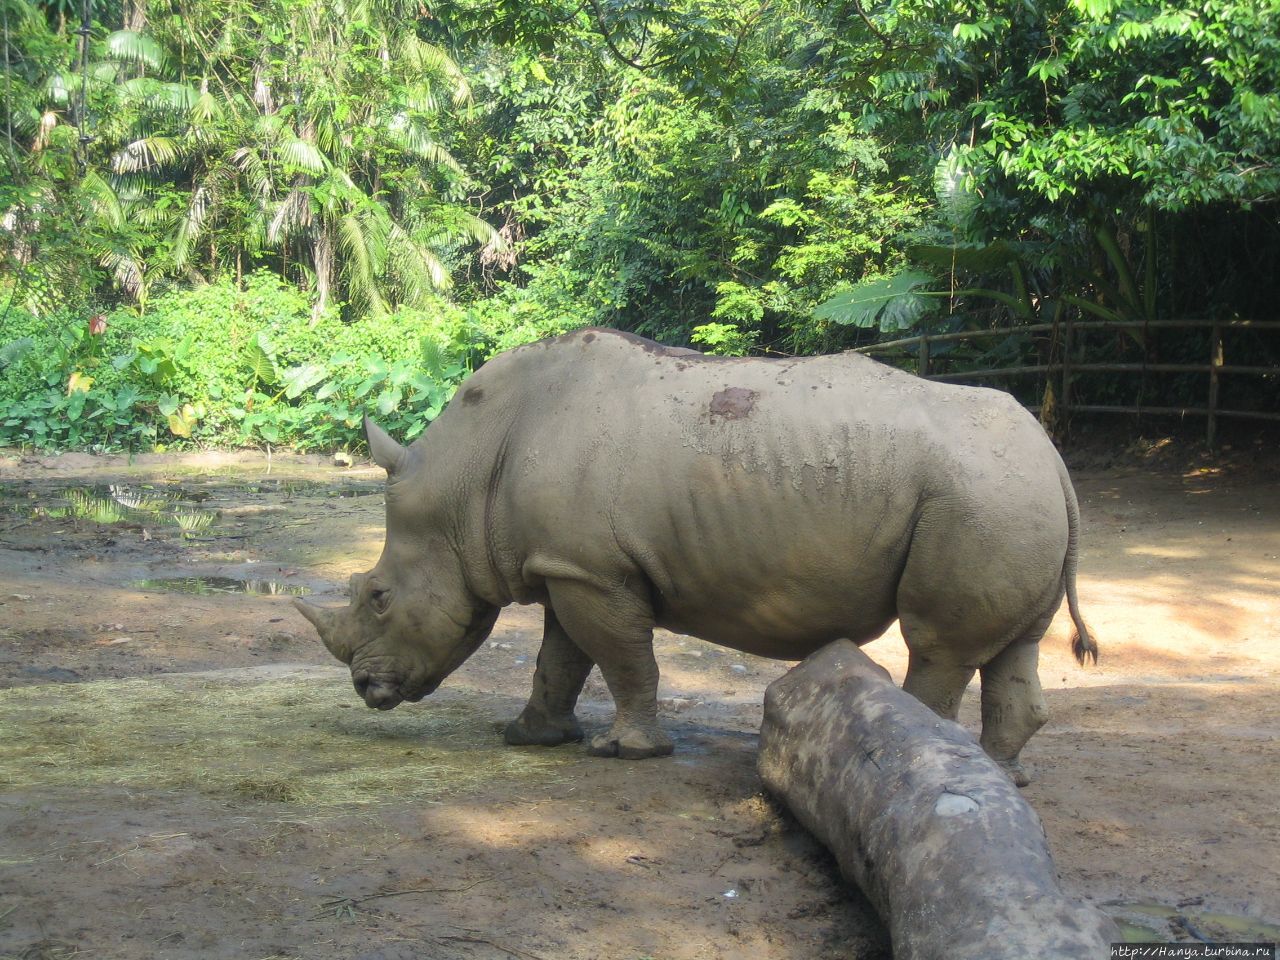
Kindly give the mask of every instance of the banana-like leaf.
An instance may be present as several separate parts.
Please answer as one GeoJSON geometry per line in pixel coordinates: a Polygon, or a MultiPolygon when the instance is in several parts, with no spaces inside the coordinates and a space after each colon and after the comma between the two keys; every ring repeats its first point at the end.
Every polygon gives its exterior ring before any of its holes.
{"type": "Polygon", "coordinates": [[[836,295],[817,307],[814,312],[815,318],[830,320],[845,325],[892,330],[908,329],[936,308],[936,304],[918,292],[919,288],[933,281],[931,275],[918,271],[907,271],[893,276],[862,282],[850,290],[836,295]]]}

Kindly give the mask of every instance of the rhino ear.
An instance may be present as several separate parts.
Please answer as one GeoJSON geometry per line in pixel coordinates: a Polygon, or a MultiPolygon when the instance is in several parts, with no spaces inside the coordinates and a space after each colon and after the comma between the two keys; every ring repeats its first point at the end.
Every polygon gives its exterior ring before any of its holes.
{"type": "Polygon", "coordinates": [[[364,417],[364,427],[371,454],[375,462],[386,470],[389,476],[393,476],[402,468],[407,456],[407,449],[396,441],[384,430],[367,416],[364,417]]]}

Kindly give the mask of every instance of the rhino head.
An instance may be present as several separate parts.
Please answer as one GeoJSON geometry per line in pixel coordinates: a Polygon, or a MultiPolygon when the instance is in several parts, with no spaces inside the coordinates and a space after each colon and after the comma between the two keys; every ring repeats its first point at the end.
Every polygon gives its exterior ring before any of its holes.
{"type": "Polygon", "coordinates": [[[435,514],[419,458],[366,417],[365,430],[374,460],[387,471],[387,532],[383,551],[373,570],[350,577],[350,602],[346,608],[326,608],[295,598],[295,607],[314,625],[329,652],[350,667],[355,689],[369,707],[388,710],[405,701],[416,702],[431,693],[483,643],[498,616],[498,608],[475,597],[466,585],[462,564],[435,514]]]}

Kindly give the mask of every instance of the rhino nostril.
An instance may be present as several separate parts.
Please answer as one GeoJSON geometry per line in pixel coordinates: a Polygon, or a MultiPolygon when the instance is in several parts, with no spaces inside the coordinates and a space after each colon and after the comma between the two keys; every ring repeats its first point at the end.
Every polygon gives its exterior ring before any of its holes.
{"type": "Polygon", "coordinates": [[[366,674],[353,675],[353,681],[357,694],[362,698],[364,698],[369,687],[370,683],[370,677],[366,674]]]}

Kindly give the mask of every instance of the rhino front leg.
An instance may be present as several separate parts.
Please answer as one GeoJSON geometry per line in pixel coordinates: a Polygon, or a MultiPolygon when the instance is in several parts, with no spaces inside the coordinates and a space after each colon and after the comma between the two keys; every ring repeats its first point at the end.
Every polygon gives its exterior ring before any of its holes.
{"type": "Polygon", "coordinates": [[[587,751],[592,755],[636,759],[670,755],[674,743],[660,728],[657,717],[658,668],[653,653],[653,615],[647,600],[627,590],[608,591],[575,581],[560,580],[548,584],[553,607],[573,642],[598,665],[614,699],[616,714],[609,732],[592,737],[587,751]]]}
{"type": "Polygon", "coordinates": [[[519,717],[506,727],[505,739],[508,744],[552,746],[581,741],[585,735],[574,714],[575,704],[594,662],[570,639],[549,603],[545,608],[544,634],[535,672],[530,700],[519,717]]]}

